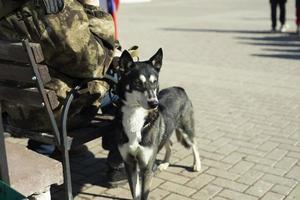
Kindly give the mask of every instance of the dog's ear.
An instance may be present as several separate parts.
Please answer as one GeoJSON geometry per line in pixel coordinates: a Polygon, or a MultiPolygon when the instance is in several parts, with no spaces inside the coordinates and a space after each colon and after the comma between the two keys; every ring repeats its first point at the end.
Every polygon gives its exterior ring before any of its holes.
{"type": "Polygon", "coordinates": [[[160,48],[156,53],[156,54],[149,59],[149,61],[157,71],[160,71],[162,65],[163,53],[162,48],[160,48]]]}
{"type": "Polygon", "coordinates": [[[119,60],[119,66],[121,71],[126,72],[128,71],[134,66],[134,62],[130,54],[127,50],[124,50],[119,60]]]}

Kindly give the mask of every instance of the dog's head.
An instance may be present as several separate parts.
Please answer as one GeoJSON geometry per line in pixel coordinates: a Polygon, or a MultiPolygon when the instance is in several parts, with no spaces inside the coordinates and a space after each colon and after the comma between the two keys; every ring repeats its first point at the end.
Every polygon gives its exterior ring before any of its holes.
{"type": "Polygon", "coordinates": [[[158,80],[160,71],[162,64],[163,52],[161,48],[160,48],[155,55],[152,56],[149,60],[141,62],[134,62],[130,54],[125,50],[122,54],[119,61],[119,66],[122,73],[120,82],[119,83],[119,94],[126,104],[133,106],[140,106],[148,110],[157,108],[159,104],[158,100],[157,95],[159,88],[158,80]]]}

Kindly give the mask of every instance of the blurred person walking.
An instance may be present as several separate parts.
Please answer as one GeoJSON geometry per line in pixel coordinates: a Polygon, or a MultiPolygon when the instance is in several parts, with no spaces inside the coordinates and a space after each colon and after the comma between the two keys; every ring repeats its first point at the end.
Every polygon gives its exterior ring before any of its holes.
{"type": "Polygon", "coordinates": [[[277,21],[277,9],[278,5],[280,9],[280,14],[279,19],[281,24],[280,28],[280,32],[285,32],[287,31],[287,27],[285,23],[286,21],[286,7],[285,7],[287,0],[270,0],[271,8],[271,12],[272,28],[272,32],[274,32],[276,31],[277,21]]]}

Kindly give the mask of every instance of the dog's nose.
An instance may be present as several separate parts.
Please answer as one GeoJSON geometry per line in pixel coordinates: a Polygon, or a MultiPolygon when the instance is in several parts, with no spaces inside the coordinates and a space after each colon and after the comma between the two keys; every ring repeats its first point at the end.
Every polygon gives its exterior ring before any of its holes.
{"type": "Polygon", "coordinates": [[[158,107],[159,103],[157,100],[150,100],[152,101],[148,101],[148,106],[153,109],[158,107]]]}

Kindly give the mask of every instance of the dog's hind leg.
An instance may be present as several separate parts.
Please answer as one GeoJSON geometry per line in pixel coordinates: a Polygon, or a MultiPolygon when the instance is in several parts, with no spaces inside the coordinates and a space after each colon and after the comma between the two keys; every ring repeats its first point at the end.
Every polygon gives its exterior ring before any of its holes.
{"type": "Polygon", "coordinates": [[[198,148],[195,141],[194,142],[193,146],[192,144],[193,155],[194,157],[193,170],[197,172],[201,171],[201,162],[199,153],[198,148]]]}
{"type": "Polygon", "coordinates": [[[193,163],[193,171],[197,171],[195,172],[201,171],[201,164],[200,157],[197,145],[195,140],[193,136],[191,138],[191,135],[187,133],[186,134],[186,129],[184,132],[183,129],[176,129],[176,135],[178,140],[181,144],[187,148],[192,148],[194,160],[193,163]]]}
{"type": "Polygon", "coordinates": [[[164,171],[165,170],[169,167],[171,154],[172,150],[172,141],[170,140],[168,140],[164,146],[166,151],[164,159],[162,163],[158,166],[158,170],[160,171],[164,171]]]}
{"type": "Polygon", "coordinates": [[[139,174],[139,170],[137,162],[133,161],[135,162],[127,163],[125,161],[125,166],[128,178],[128,180],[131,192],[134,200],[140,200],[141,198],[141,187],[139,174]]]}
{"type": "Polygon", "coordinates": [[[181,117],[181,121],[178,128],[176,130],[176,135],[179,142],[187,148],[192,148],[194,158],[193,169],[195,171],[200,171],[201,169],[201,164],[200,157],[197,145],[195,139],[194,117],[194,116],[191,103],[189,104],[187,103],[184,111],[182,116],[181,117]]]}

